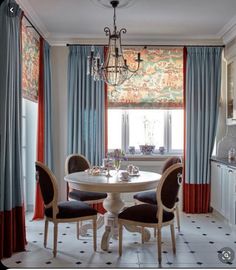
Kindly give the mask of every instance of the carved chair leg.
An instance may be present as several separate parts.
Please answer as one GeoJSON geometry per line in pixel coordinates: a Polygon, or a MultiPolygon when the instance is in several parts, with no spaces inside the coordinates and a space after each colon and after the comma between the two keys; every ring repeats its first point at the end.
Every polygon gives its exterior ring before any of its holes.
{"type": "Polygon", "coordinates": [[[122,242],[123,238],[122,240],[123,236],[123,226],[120,222],[118,226],[119,226],[119,235],[118,233],[119,241],[119,256],[122,256],[122,242]]]}
{"type": "Polygon", "coordinates": [[[93,241],[94,251],[98,250],[97,249],[97,218],[94,218],[93,221],[93,241]]]}
{"type": "Polygon", "coordinates": [[[44,246],[46,249],[47,244],[47,240],[48,230],[48,221],[46,218],[45,222],[44,237],[44,246]]]}
{"type": "Polygon", "coordinates": [[[77,239],[79,240],[80,239],[79,234],[80,236],[80,222],[77,222],[76,225],[76,229],[77,239]]]}
{"type": "Polygon", "coordinates": [[[176,207],[175,211],[176,209],[176,213],[177,225],[178,231],[180,231],[180,221],[179,210],[179,206],[177,202],[176,207]]]}
{"type": "Polygon", "coordinates": [[[157,228],[157,241],[158,255],[158,260],[159,264],[161,264],[162,258],[162,253],[161,240],[162,242],[161,235],[161,228],[157,228]]]}
{"type": "Polygon", "coordinates": [[[144,227],[142,225],[141,230],[141,241],[143,245],[144,243],[144,227]]]}
{"type": "Polygon", "coordinates": [[[56,257],[57,251],[57,245],[58,231],[58,223],[55,222],[54,225],[54,238],[53,253],[54,257],[56,257]]]}
{"type": "Polygon", "coordinates": [[[173,253],[175,254],[176,253],[176,249],[175,234],[174,226],[173,222],[170,226],[171,234],[172,243],[173,253]]]}

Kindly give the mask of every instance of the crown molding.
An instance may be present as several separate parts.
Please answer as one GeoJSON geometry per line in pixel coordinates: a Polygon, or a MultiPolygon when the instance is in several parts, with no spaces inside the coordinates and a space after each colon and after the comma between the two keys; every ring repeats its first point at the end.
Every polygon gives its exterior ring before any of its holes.
{"type": "Polygon", "coordinates": [[[28,0],[16,0],[16,1],[20,7],[24,12],[27,17],[42,36],[43,38],[47,39],[47,38],[50,34],[47,29],[47,28],[30,4],[28,0]]]}
{"type": "MultiPolygon", "coordinates": [[[[174,36],[170,37],[164,36],[158,36],[157,38],[153,38],[153,36],[144,35],[140,36],[132,35],[128,35],[130,36],[122,40],[123,45],[163,45],[177,45],[181,46],[187,45],[191,46],[198,45],[212,45],[214,46],[219,45],[223,45],[223,40],[220,38],[215,38],[215,36],[193,36],[195,37],[189,36],[174,36]]],[[[108,41],[107,37],[101,36],[93,35],[63,34],[59,35],[55,33],[50,33],[47,39],[50,45],[55,46],[64,46],[69,43],[70,44],[92,44],[90,45],[97,44],[106,45],[108,41]]]]}
{"type": "Polygon", "coordinates": [[[236,36],[236,14],[229,22],[225,24],[223,28],[219,31],[217,35],[223,39],[224,44],[227,44],[233,40],[236,36]]]}

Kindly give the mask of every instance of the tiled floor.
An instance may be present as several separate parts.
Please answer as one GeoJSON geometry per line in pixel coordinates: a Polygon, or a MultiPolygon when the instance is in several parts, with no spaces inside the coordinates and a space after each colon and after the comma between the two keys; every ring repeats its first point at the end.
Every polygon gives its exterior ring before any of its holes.
{"type": "MultiPolygon", "coordinates": [[[[102,251],[99,244],[102,236],[103,228],[98,231],[98,251],[94,253],[91,234],[78,240],[76,238],[76,224],[59,224],[58,251],[57,259],[52,257],[52,224],[49,225],[49,230],[48,245],[47,249],[43,248],[43,237],[44,221],[31,221],[32,213],[27,213],[27,237],[28,243],[26,252],[14,254],[11,258],[2,261],[5,266],[13,268],[19,267],[23,268],[28,267],[38,267],[42,268],[53,267],[57,268],[61,267],[68,268],[158,268],[157,259],[156,241],[152,233],[152,237],[150,241],[144,244],[140,244],[140,235],[125,231],[123,246],[123,254],[120,259],[118,255],[118,241],[112,239],[112,243],[109,252],[102,251]]],[[[226,247],[230,247],[236,252],[236,231],[232,229],[220,219],[212,214],[206,215],[193,215],[181,214],[181,233],[176,232],[177,253],[173,256],[170,238],[170,231],[168,227],[163,229],[163,243],[162,248],[163,252],[162,263],[162,267],[171,268],[169,267],[192,268],[205,268],[209,267],[218,268],[236,268],[236,257],[232,264],[224,264],[218,260],[218,253],[221,248],[226,247]]]]}

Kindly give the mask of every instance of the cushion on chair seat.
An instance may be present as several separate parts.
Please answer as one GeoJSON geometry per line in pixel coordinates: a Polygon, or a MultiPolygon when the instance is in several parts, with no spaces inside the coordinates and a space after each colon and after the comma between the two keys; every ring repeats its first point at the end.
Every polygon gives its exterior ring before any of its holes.
{"type": "MultiPolygon", "coordinates": [[[[119,214],[118,218],[121,219],[129,220],[134,221],[146,223],[158,223],[158,219],[156,217],[157,211],[157,207],[156,205],[148,204],[139,204],[141,205],[136,205],[128,208],[119,214]]],[[[163,211],[163,222],[167,222],[172,220],[173,218],[174,220],[174,214],[171,212],[169,212],[163,211]]]]}
{"type": "MultiPolygon", "coordinates": [[[[91,207],[87,204],[83,202],[77,201],[64,201],[66,202],[62,202],[58,203],[58,207],[59,211],[56,217],[58,218],[65,219],[81,217],[95,215],[97,214],[97,211],[93,208],[91,207]]],[[[52,207],[45,209],[45,215],[52,218],[52,207]]]]}
{"type": "MultiPolygon", "coordinates": [[[[135,199],[141,202],[145,203],[152,204],[156,205],[157,203],[156,195],[156,191],[150,191],[146,192],[143,192],[137,193],[132,197],[135,199]]],[[[179,199],[177,196],[176,202],[180,201],[179,200],[179,199]]]]}
{"type": "Polygon", "coordinates": [[[107,194],[105,193],[91,192],[76,190],[71,190],[73,191],[69,192],[69,198],[74,199],[72,200],[85,201],[89,201],[105,199],[107,196],[107,194]]]}

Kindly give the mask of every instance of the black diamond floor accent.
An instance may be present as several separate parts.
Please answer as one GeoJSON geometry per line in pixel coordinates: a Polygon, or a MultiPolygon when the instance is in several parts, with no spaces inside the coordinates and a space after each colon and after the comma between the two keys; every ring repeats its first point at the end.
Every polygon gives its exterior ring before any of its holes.
{"type": "Polygon", "coordinates": [[[86,244],[89,242],[85,241],[82,243],[86,244]]]}
{"type": "Polygon", "coordinates": [[[71,227],[68,226],[65,228],[69,229],[71,227]]]}
{"type": "Polygon", "coordinates": [[[227,236],[230,236],[230,234],[228,233],[224,234],[227,236]]]}
{"type": "Polygon", "coordinates": [[[77,264],[78,265],[82,264],[83,263],[79,261],[75,263],[77,264]]]}
{"type": "Polygon", "coordinates": [[[219,225],[218,229],[222,229],[221,225],[220,227],[219,225]]]}
{"type": "Polygon", "coordinates": [[[47,262],[44,263],[46,264],[51,264],[51,261],[47,261],[47,262]]]}
{"type": "Polygon", "coordinates": [[[182,236],[185,234],[181,233],[178,235],[182,236]]]}
{"type": "Polygon", "coordinates": [[[197,262],[198,265],[202,265],[204,263],[200,262],[197,262]]]}
{"type": "Polygon", "coordinates": [[[108,251],[109,254],[113,253],[111,252],[113,251],[108,251]]]}
{"type": "Polygon", "coordinates": [[[63,243],[61,242],[63,241],[58,241],[59,244],[63,243]]]}
{"type": "Polygon", "coordinates": [[[112,262],[108,262],[105,264],[110,265],[112,264],[112,262]]]}
{"type": "Polygon", "coordinates": [[[211,220],[211,223],[215,223],[214,219],[212,222],[211,220]]]}
{"type": "Polygon", "coordinates": [[[172,265],[172,262],[168,262],[165,264],[172,265]]]}
{"type": "Polygon", "coordinates": [[[210,244],[214,244],[214,242],[213,241],[209,241],[210,244]]]}
{"type": "Polygon", "coordinates": [[[33,241],[33,243],[37,243],[37,241],[33,241]]]}
{"type": "Polygon", "coordinates": [[[190,243],[186,241],[183,243],[188,244],[190,243]]]}
{"type": "Polygon", "coordinates": [[[209,218],[208,214],[206,217],[209,218]]]}
{"type": "Polygon", "coordinates": [[[187,218],[191,218],[191,216],[187,216],[187,218]]]}
{"type": "Polygon", "coordinates": [[[232,265],[232,262],[227,262],[228,265],[232,265]]]}
{"type": "Polygon", "coordinates": [[[198,227],[195,228],[200,229],[202,228],[198,226],[198,227]]]}
{"type": "Polygon", "coordinates": [[[164,255],[165,254],[169,253],[167,251],[163,251],[164,255]]]}
{"type": "Polygon", "coordinates": [[[86,253],[84,251],[80,251],[80,253],[86,253]]]}
{"type": "Polygon", "coordinates": [[[19,264],[21,263],[21,261],[17,261],[14,263],[19,264]]]}
{"type": "Polygon", "coordinates": [[[192,223],[195,223],[195,221],[192,221],[192,223]]]}
{"type": "Polygon", "coordinates": [[[201,235],[206,236],[208,235],[204,233],[201,235]]]}
{"type": "Polygon", "coordinates": [[[39,235],[43,235],[42,231],[40,234],[39,232],[39,235]]]}
{"type": "Polygon", "coordinates": [[[194,251],[190,251],[190,253],[194,254],[196,252],[194,251]]]}
{"type": "Polygon", "coordinates": [[[222,251],[220,250],[217,251],[218,254],[222,254],[222,251]]]}
{"type": "Polygon", "coordinates": [[[61,234],[64,235],[66,235],[66,233],[61,234]]]}

